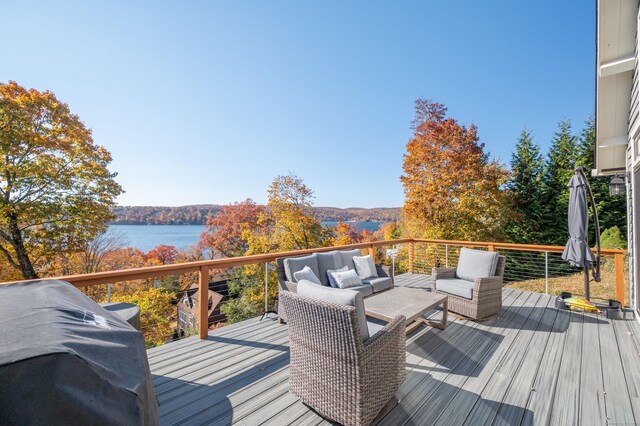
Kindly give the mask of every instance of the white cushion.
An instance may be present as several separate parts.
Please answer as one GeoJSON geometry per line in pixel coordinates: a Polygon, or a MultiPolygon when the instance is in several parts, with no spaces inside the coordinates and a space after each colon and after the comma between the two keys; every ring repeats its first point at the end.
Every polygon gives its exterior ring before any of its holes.
{"type": "Polygon", "coordinates": [[[353,259],[354,264],[357,274],[361,279],[365,279],[374,277],[378,277],[377,271],[373,259],[371,255],[364,256],[354,256],[353,259]]]}
{"type": "MultiPolygon", "coordinates": [[[[355,291],[347,290],[341,290],[323,286],[319,286],[308,281],[304,280],[298,283],[297,293],[303,296],[327,302],[351,306],[355,307],[361,334],[363,341],[369,340],[369,333],[362,294],[355,291]]],[[[327,323],[322,326],[326,327],[327,323]]]]}
{"type": "Polygon", "coordinates": [[[316,284],[322,285],[320,280],[309,266],[304,266],[302,270],[296,272],[295,271],[293,275],[297,283],[302,280],[307,280],[316,284]]]}
{"type": "Polygon", "coordinates": [[[478,278],[494,277],[499,256],[497,252],[491,252],[462,248],[460,252],[460,256],[456,270],[456,277],[468,281],[473,281],[478,278]]]}
{"type": "Polygon", "coordinates": [[[332,275],[333,273],[338,272],[343,272],[348,270],[350,269],[346,266],[343,267],[339,269],[331,269],[327,270],[327,275],[329,282],[330,286],[336,288],[338,287],[336,282],[332,275]]]}
{"type": "Polygon", "coordinates": [[[351,287],[361,286],[363,285],[362,281],[354,269],[341,272],[334,272],[328,275],[334,279],[338,288],[343,289],[351,287]]]}

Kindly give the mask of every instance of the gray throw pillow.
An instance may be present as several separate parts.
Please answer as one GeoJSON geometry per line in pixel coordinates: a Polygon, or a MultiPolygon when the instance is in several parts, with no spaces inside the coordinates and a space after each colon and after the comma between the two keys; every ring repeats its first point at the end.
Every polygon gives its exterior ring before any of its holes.
{"type": "Polygon", "coordinates": [[[363,285],[362,281],[358,275],[355,270],[348,270],[343,272],[333,272],[331,275],[335,281],[338,288],[343,289],[360,286],[363,285]]]}
{"type": "Polygon", "coordinates": [[[333,269],[327,270],[327,275],[329,282],[330,286],[334,288],[338,288],[337,284],[335,280],[332,275],[334,273],[339,272],[343,272],[348,270],[350,269],[346,266],[343,267],[339,269],[333,269]]]}
{"type": "Polygon", "coordinates": [[[322,285],[320,280],[314,273],[312,269],[308,266],[304,266],[302,270],[293,273],[296,282],[300,282],[302,280],[307,280],[316,284],[322,285]]]}
{"type": "Polygon", "coordinates": [[[356,272],[361,279],[365,279],[374,277],[378,277],[377,271],[373,259],[371,255],[365,256],[354,256],[353,260],[355,267],[356,272]]]}

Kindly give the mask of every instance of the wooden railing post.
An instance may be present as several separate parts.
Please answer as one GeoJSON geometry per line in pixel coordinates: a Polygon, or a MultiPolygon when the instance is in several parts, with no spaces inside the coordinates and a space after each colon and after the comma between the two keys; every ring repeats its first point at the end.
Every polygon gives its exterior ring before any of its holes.
{"type": "Polygon", "coordinates": [[[625,302],[624,291],[624,255],[621,253],[617,253],[614,255],[615,263],[615,286],[616,300],[620,301],[624,307],[625,302]]]}
{"type": "Polygon", "coordinates": [[[370,254],[372,258],[374,263],[376,262],[376,256],[375,249],[374,245],[371,245],[368,250],[369,252],[369,256],[370,254]]]}
{"type": "Polygon", "coordinates": [[[495,246],[493,244],[489,244],[488,247],[488,251],[490,252],[494,252],[495,250],[495,246]]]}
{"type": "Polygon", "coordinates": [[[409,243],[408,263],[409,263],[408,267],[409,273],[413,273],[414,271],[414,260],[415,244],[413,241],[409,243]]]}
{"type": "Polygon", "coordinates": [[[206,339],[208,336],[208,310],[209,288],[209,267],[203,266],[199,268],[198,277],[199,298],[198,313],[198,321],[199,339],[206,339]]]}

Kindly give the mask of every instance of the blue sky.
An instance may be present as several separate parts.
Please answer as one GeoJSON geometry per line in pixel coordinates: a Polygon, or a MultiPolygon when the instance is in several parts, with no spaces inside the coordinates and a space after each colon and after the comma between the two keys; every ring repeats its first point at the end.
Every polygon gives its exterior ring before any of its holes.
{"type": "Polygon", "coordinates": [[[546,150],[559,120],[569,118],[577,133],[594,110],[595,46],[595,1],[468,1],[338,2],[263,1],[189,2],[5,2],[0,29],[4,49],[0,62],[0,81],[14,80],[24,86],[52,90],[93,130],[95,142],[106,147],[114,157],[111,168],[126,191],[117,201],[126,205],[177,205],[233,202],[249,198],[265,203],[267,187],[276,175],[295,171],[315,192],[317,206],[368,207],[401,206],[404,197],[399,178],[415,99],[422,96],[446,104],[450,115],[465,124],[476,123],[481,140],[494,158],[507,163],[521,128],[531,129],[537,142],[546,150]]]}

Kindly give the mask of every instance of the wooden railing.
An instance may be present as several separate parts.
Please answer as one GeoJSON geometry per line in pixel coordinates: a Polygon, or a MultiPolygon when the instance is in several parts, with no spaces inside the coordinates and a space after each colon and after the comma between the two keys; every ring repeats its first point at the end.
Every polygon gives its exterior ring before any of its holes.
{"type": "MultiPolygon", "coordinates": [[[[408,238],[408,239],[387,240],[346,245],[254,255],[191,262],[102,272],[87,274],[63,276],[47,279],[58,279],[66,281],[77,287],[83,287],[142,279],[149,279],[164,276],[191,273],[198,273],[198,285],[200,294],[206,294],[208,290],[210,271],[254,264],[275,262],[276,258],[302,255],[335,250],[356,249],[365,249],[375,257],[375,249],[381,247],[408,244],[408,270],[413,273],[415,261],[415,245],[419,243],[435,244],[449,246],[481,247],[491,251],[503,249],[542,252],[561,253],[565,248],[561,246],[529,245],[491,242],[480,242],[408,238]]],[[[624,250],[608,250],[602,250],[602,255],[615,256],[616,297],[619,300],[624,300],[624,250]]],[[[208,336],[207,303],[200,303],[198,308],[199,336],[204,339],[208,336]]]]}

